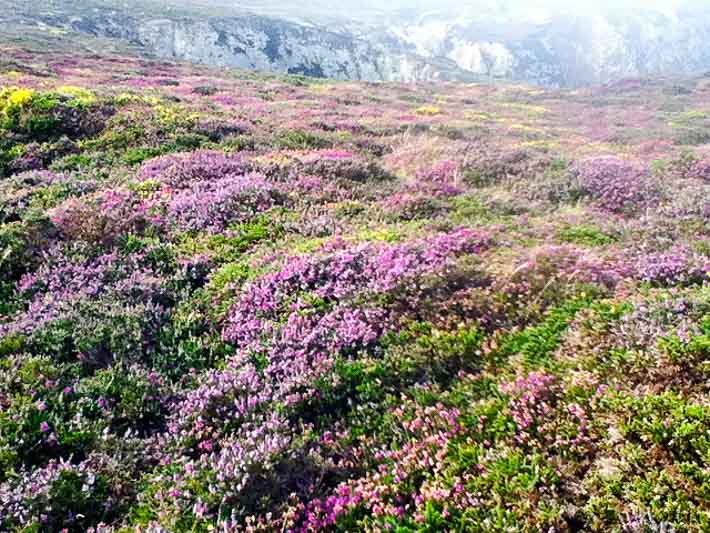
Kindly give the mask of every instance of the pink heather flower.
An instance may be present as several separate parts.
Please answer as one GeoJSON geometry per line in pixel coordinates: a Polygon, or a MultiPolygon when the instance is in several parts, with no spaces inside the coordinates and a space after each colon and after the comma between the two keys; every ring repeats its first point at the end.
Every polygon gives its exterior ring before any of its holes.
{"type": "Polygon", "coordinates": [[[40,431],[43,433],[47,433],[52,430],[51,429],[50,425],[46,422],[42,421],[40,425],[40,431]]]}
{"type": "Polygon", "coordinates": [[[209,508],[206,503],[205,503],[200,500],[193,506],[193,513],[199,518],[201,518],[205,516],[209,510],[209,508]]]}
{"type": "Polygon", "coordinates": [[[621,213],[631,210],[636,210],[650,205],[657,199],[658,191],[647,170],[620,158],[612,156],[603,156],[585,159],[573,166],[572,173],[578,177],[582,185],[589,195],[596,200],[599,206],[606,210],[616,213],[621,213]]]}

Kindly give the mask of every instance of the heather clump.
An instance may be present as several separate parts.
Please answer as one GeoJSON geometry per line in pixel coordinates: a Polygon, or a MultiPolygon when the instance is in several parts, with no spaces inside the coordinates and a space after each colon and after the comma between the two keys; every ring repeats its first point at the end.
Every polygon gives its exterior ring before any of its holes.
{"type": "Polygon", "coordinates": [[[73,141],[98,135],[105,127],[106,121],[115,111],[111,106],[82,96],[71,91],[43,92],[28,88],[6,87],[0,90],[0,130],[3,134],[3,140],[0,144],[0,175],[44,168],[54,160],[76,150],[76,146],[73,141]]]}
{"type": "Polygon", "coordinates": [[[146,342],[150,335],[155,335],[166,315],[172,296],[163,276],[151,265],[150,256],[144,253],[125,257],[113,252],[93,258],[85,256],[81,250],[64,249],[60,245],[48,252],[41,267],[23,276],[17,284],[18,293],[27,301],[26,307],[1,326],[3,335],[23,335],[32,340],[35,350],[63,358],[72,357],[85,358],[88,365],[102,365],[120,354],[138,358],[144,350],[151,351],[154,347],[146,342]]]}
{"type": "Polygon", "coordinates": [[[138,173],[138,180],[143,181],[155,181],[171,189],[182,189],[202,181],[213,181],[233,175],[241,175],[248,171],[249,167],[248,163],[243,156],[236,154],[232,155],[214,151],[197,151],[195,152],[165,156],[154,159],[143,164],[138,173]]]}
{"type": "Polygon", "coordinates": [[[389,215],[401,220],[412,220],[418,218],[427,218],[435,216],[446,210],[447,206],[446,200],[462,194],[463,190],[453,185],[421,182],[404,186],[402,192],[396,192],[388,197],[383,203],[383,207],[389,215]]]}
{"type": "MultiPolygon", "coordinates": [[[[395,309],[387,309],[379,299],[396,293],[420,277],[445,269],[457,255],[482,251],[488,244],[488,237],[463,229],[420,242],[392,245],[350,247],[345,243],[335,243],[323,257],[293,257],[277,273],[267,275],[245,287],[230,311],[223,336],[238,349],[224,370],[212,372],[178,407],[171,427],[182,452],[200,455],[200,462],[186,464],[183,470],[189,478],[217,475],[217,481],[231,486],[228,492],[221,491],[221,499],[203,498],[200,503],[189,499],[184,505],[201,505],[205,513],[213,513],[218,508],[256,505],[253,492],[262,496],[274,486],[294,483],[284,474],[291,471],[285,462],[306,452],[290,437],[290,425],[276,417],[273,407],[280,406],[293,416],[314,420],[321,414],[327,417],[328,403],[315,408],[323,399],[318,391],[323,387],[337,386],[338,360],[374,347],[396,318],[395,309]],[[355,308],[353,303],[367,299],[372,303],[355,308]],[[224,466],[215,470],[215,462],[224,466]]],[[[186,483],[182,473],[176,481],[186,483]]]]}
{"type": "Polygon", "coordinates": [[[157,209],[157,201],[142,197],[129,189],[108,189],[98,193],[80,197],[71,197],[50,211],[50,219],[64,238],[95,244],[109,245],[122,235],[129,233],[141,234],[147,232],[161,224],[162,219],[157,209]]]}
{"type": "Polygon", "coordinates": [[[174,224],[181,231],[189,231],[206,230],[214,233],[224,231],[229,225],[247,222],[273,207],[284,204],[286,200],[285,195],[276,187],[257,174],[229,177],[212,181],[199,182],[191,187],[173,195],[170,200],[165,217],[168,224],[174,224]]]}
{"type": "Polygon", "coordinates": [[[419,180],[440,183],[446,183],[455,184],[459,182],[461,172],[460,168],[462,164],[458,161],[449,159],[441,161],[434,166],[422,167],[417,168],[416,175],[419,180]]]}
{"type": "Polygon", "coordinates": [[[657,201],[659,194],[657,188],[646,171],[628,162],[614,156],[604,156],[584,160],[575,164],[571,171],[574,175],[578,176],[585,191],[602,208],[613,213],[621,214],[641,210],[652,205],[657,201]]]}
{"type": "Polygon", "coordinates": [[[702,256],[683,247],[677,247],[666,252],[658,252],[646,254],[639,259],[636,266],[639,278],[644,281],[658,286],[679,286],[696,283],[701,283],[707,278],[710,271],[710,258],[702,256]]]}
{"type": "Polygon", "coordinates": [[[4,200],[0,209],[0,222],[7,223],[30,219],[34,217],[46,216],[46,210],[56,207],[60,203],[68,197],[84,195],[95,191],[98,186],[93,180],[80,180],[69,176],[47,171],[31,171],[21,173],[6,179],[0,185],[0,197],[4,200]]]}
{"type": "Polygon", "coordinates": [[[539,172],[544,171],[549,164],[546,158],[524,149],[512,149],[507,147],[499,148],[486,143],[474,143],[467,149],[462,167],[462,174],[464,182],[476,187],[484,187],[495,184],[532,178],[539,172]]]}
{"type": "Polygon", "coordinates": [[[302,175],[309,175],[321,178],[325,180],[333,180],[340,179],[358,183],[383,181],[390,178],[389,174],[376,163],[351,152],[343,150],[321,150],[294,156],[296,160],[291,169],[291,174],[302,175]]]}

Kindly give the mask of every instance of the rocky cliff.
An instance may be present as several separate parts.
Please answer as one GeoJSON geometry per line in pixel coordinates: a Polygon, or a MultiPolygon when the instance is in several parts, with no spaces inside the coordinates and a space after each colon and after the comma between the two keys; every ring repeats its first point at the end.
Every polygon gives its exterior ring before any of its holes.
{"type": "Polygon", "coordinates": [[[553,14],[505,11],[505,2],[492,2],[487,10],[462,9],[423,13],[407,11],[405,15],[392,14],[379,20],[351,21],[340,11],[337,24],[331,17],[264,16],[250,11],[228,10],[221,12],[194,4],[190,10],[164,9],[135,9],[130,5],[98,0],[88,8],[86,2],[41,0],[37,1],[0,0],[2,29],[15,25],[75,32],[79,34],[128,41],[151,55],[214,65],[344,79],[376,81],[481,80],[521,81],[548,86],[576,86],[612,81],[619,78],[664,73],[691,73],[710,69],[710,13],[699,5],[670,13],[656,10],[557,11],[553,14]]]}

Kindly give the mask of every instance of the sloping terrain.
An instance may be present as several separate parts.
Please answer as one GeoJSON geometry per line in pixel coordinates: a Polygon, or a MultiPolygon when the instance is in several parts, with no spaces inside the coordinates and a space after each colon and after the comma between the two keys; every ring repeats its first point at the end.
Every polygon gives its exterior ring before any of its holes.
{"type": "Polygon", "coordinates": [[[610,82],[627,77],[674,73],[687,76],[710,70],[710,7],[705,0],[601,2],[573,3],[550,0],[474,0],[463,4],[452,0],[390,3],[336,1],[300,2],[256,0],[236,3],[225,0],[164,0],[0,0],[0,41],[7,41],[8,35],[62,36],[64,40],[109,39],[134,46],[145,55],[173,60],[186,60],[210,65],[351,80],[413,82],[441,80],[522,82],[551,87],[578,87],[610,82]]]}
{"type": "Polygon", "coordinates": [[[577,91],[453,83],[410,85],[357,83],[214,69],[99,51],[71,53],[4,46],[0,54],[0,531],[172,531],[624,532],[707,531],[710,527],[710,129],[710,77],[638,79],[577,91]]]}

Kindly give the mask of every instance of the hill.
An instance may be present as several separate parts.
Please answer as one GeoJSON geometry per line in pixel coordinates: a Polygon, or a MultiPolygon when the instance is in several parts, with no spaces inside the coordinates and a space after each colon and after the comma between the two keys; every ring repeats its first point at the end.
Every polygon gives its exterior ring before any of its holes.
{"type": "Polygon", "coordinates": [[[229,70],[142,58],[92,42],[90,50],[72,53],[5,44],[0,54],[0,531],[561,531],[706,531],[710,528],[708,360],[710,353],[710,77],[633,79],[582,90],[546,90],[522,85],[361,83],[229,70]]]}
{"type": "Polygon", "coordinates": [[[465,3],[449,1],[365,2],[329,1],[303,2],[256,0],[235,3],[224,0],[168,0],[0,0],[0,38],[18,34],[23,38],[61,33],[65,40],[111,39],[125,46],[128,42],[146,55],[173,60],[187,60],[210,65],[351,80],[409,82],[450,80],[520,82],[552,87],[580,87],[611,82],[630,77],[670,74],[689,76],[710,70],[710,8],[705,0],[637,0],[572,3],[555,0],[477,0],[465,3]]]}

